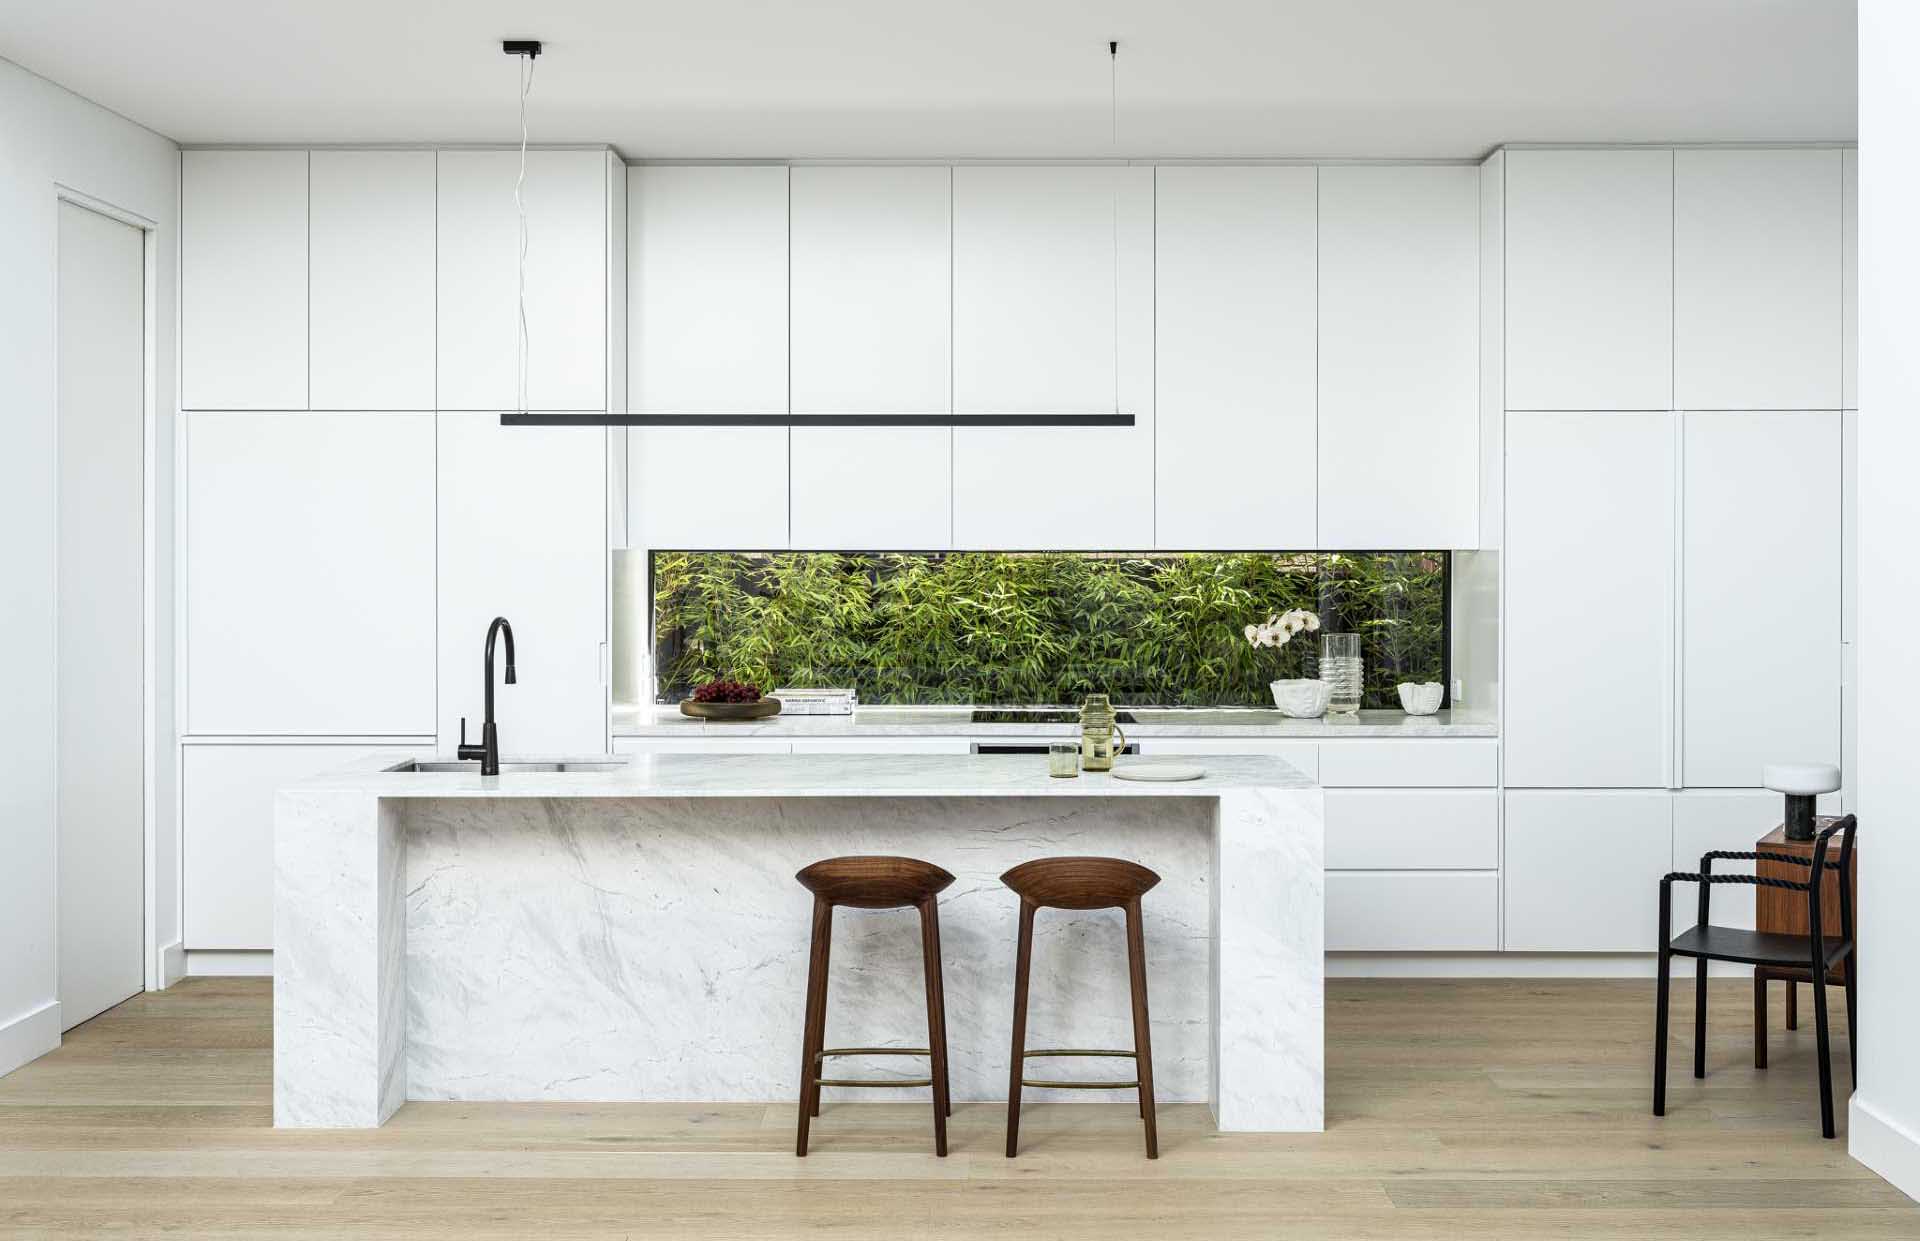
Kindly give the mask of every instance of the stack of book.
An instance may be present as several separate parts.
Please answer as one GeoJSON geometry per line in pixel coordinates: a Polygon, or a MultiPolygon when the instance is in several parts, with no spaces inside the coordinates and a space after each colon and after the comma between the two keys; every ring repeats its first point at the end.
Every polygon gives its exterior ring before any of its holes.
{"type": "Polygon", "coordinates": [[[798,688],[786,687],[775,690],[772,696],[780,700],[782,713],[792,715],[851,715],[856,707],[857,695],[854,689],[826,688],[798,688]]]}

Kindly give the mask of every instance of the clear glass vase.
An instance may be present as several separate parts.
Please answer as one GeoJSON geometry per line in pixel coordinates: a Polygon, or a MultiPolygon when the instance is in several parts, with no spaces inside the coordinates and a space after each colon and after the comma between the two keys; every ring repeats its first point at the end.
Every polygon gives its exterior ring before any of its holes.
{"type": "Polygon", "coordinates": [[[1330,693],[1327,708],[1328,714],[1349,715],[1360,710],[1364,671],[1359,634],[1351,633],[1329,633],[1322,636],[1319,677],[1330,685],[1330,693]]]}

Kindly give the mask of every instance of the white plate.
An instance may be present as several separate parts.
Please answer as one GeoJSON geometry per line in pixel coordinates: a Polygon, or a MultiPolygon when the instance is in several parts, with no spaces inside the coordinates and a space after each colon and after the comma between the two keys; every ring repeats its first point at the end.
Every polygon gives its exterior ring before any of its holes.
{"type": "Polygon", "coordinates": [[[1153,764],[1138,764],[1116,765],[1111,774],[1115,779],[1149,782],[1172,782],[1198,780],[1206,774],[1204,767],[1188,764],[1157,763],[1153,764]]]}

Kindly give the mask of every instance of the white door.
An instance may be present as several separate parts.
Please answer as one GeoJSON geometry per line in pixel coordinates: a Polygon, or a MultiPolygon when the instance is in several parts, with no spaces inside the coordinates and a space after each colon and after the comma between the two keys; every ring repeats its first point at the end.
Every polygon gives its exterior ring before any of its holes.
{"type": "Polygon", "coordinates": [[[1841,742],[1842,568],[1842,415],[1837,412],[1683,414],[1681,599],[1682,782],[1687,787],[1751,787],[1761,784],[1764,765],[1778,762],[1839,763],[1841,742]]]}
{"type": "Polygon", "coordinates": [[[1461,166],[1380,166],[1330,166],[1319,173],[1318,414],[1318,548],[1474,548],[1479,535],[1479,185],[1477,169],[1461,166]]]}
{"type": "Polygon", "coordinates": [[[1165,166],[1155,172],[1157,417],[1164,421],[1155,456],[1156,544],[1169,549],[1287,549],[1315,547],[1316,500],[1314,458],[1316,407],[1316,170],[1309,167],[1165,166]]]}
{"type": "Polygon", "coordinates": [[[1505,777],[1508,787],[1642,788],[1667,786],[1671,763],[1673,514],[1673,428],[1670,414],[1624,413],[1513,413],[1506,420],[1506,583],[1505,777]]]}
{"type": "Polygon", "coordinates": [[[63,201],[58,209],[57,678],[59,985],[62,1029],[70,1028],[142,990],[144,909],[143,590],[145,314],[143,233],[139,229],[63,201]]]}

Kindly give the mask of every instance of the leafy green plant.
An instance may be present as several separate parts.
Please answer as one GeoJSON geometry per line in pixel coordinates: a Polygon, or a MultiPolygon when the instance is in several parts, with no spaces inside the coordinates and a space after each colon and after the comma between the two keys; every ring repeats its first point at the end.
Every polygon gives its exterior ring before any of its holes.
{"type": "Polygon", "coordinates": [[[1315,673],[1317,642],[1300,639],[1284,658],[1247,645],[1242,630],[1273,613],[1301,607],[1320,613],[1324,631],[1361,633],[1366,667],[1364,706],[1396,707],[1395,682],[1445,680],[1447,555],[1443,552],[1345,553],[887,553],[663,551],[652,553],[652,604],[658,700],[675,702],[700,683],[723,675],[771,689],[784,684],[853,686],[865,703],[1076,703],[1091,691],[1140,705],[1268,705],[1270,679],[1315,673]]]}

